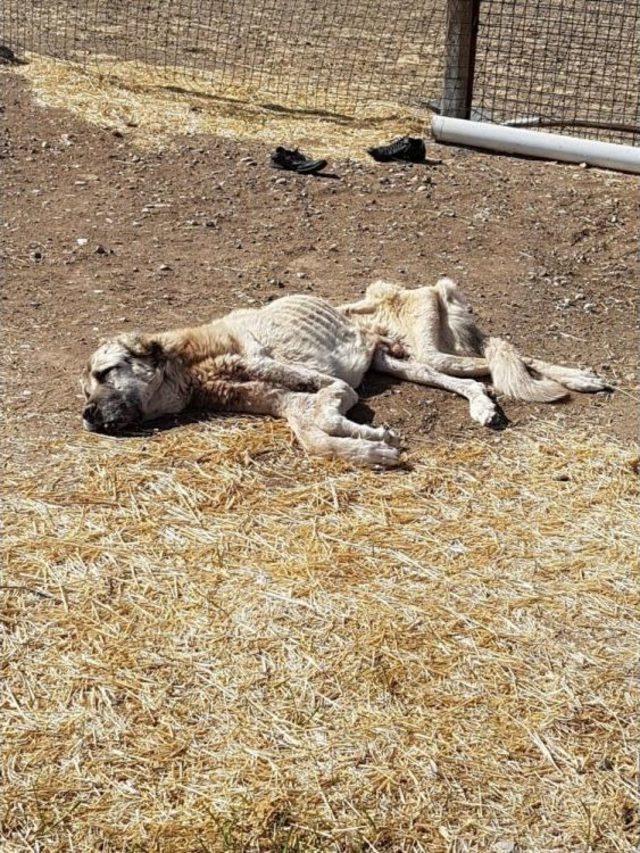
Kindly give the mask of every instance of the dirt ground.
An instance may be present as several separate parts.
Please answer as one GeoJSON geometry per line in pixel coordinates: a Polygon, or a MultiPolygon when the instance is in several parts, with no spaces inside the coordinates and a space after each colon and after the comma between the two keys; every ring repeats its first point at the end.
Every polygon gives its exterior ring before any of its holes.
{"type": "MultiPolygon", "coordinates": [[[[429,153],[444,159],[440,167],[333,162],[330,176],[315,178],[278,173],[269,167],[266,147],[211,137],[178,139],[170,150],[148,152],[135,148],[125,136],[77,121],[64,111],[36,106],[25,83],[7,71],[2,76],[2,218],[5,285],[3,299],[6,420],[21,434],[72,434],[81,428],[77,378],[84,361],[103,335],[136,328],[151,330],[201,321],[235,307],[258,305],[288,293],[307,291],[338,302],[355,299],[372,279],[384,277],[411,285],[430,283],[445,273],[464,284],[485,330],[510,337],[523,350],[553,361],[592,366],[618,387],[613,395],[582,396],[552,407],[505,404],[513,428],[524,429],[537,418],[565,419],[625,439],[637,438],[638,252],[640,178],[571,166],[511,159],[431,145],[429,153]]],[[[440,391],[384,382],[371,375],[362,390],[367,402],[357,415],[389,423],[408,440],[459,439],[483,429],[469,420],[466,402],[440,391]]]]}

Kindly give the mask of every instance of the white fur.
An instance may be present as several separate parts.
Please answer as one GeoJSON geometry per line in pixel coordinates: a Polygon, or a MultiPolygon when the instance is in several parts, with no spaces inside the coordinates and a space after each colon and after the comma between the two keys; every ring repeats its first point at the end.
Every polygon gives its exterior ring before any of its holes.
{"type": "Polygon", "coordinates": [[[407,290],[396,285],[380,281],[373,283],[367,290],[365,298],[359,302],[343,306],[341,310],[362,328],[373,328],[404,343],[410,356],[441,373],[451,376],[480,378],[491,376],[495,392],[520,400],[534,402],[551,402],[567,396],[568,390],[583,391],[600,391],[608,389],[606,383],[592,373],[555,365],[536,359],[524,357],[507,341],[497,338],[486,338],[476,323],[471,309],[454,281],[443,277],[433,286],[407,290]]]}

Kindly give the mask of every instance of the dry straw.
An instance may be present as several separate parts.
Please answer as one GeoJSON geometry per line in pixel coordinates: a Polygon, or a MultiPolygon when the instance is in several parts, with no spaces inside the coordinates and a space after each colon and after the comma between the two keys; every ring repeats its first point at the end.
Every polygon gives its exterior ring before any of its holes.
{"type": "Polygon", "coordinates": [[[279,422],[219,420],[119,442],[89,437],[37,448],[15,441],[16,454],[33,462],[10,465],[5,478],[5,625],[3,699],[4,757],[3,850],[124,850],[631,851],[638,842],[637,708],[638,588],[637,457],[611,443],[547,426],[528,436],[516,431],[493,441],[422,445],[411,470],[377,475],[305,458],[279,422]]]}
{"type": "Polygon", "coordinates": [[[267,94],[221,80],[199,78],[141,63],[122,62],[107,57],[93,65],[85,66],[30,54],[29,63],[16,69],[29,80],[38,99],[48,106],[68,109],[84,120],[120,131],[141,147],[163,147],[179,135],[211,134],[227,137],[260,141],[270,145],[287,144],[310,148],[316,153],[340,157],[364,158],[367,149],[373,142],[412,132],[422,133],[425,118],[396,104],[371,102],[352,117],[326,116],[305,110],[303,102],[297,110],[294,102],[287,110],[277,108],[267,94]]]}

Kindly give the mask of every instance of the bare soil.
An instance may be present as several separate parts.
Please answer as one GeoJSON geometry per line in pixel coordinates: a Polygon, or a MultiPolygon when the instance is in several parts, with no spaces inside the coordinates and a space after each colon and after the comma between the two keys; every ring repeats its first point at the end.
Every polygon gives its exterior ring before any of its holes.
{"type": "MultiPolygon", "coordinates": [[[[64,111],[37,106],[23,81],[8,71],[2,74],[2,215],[5,285],[2,297],[7,420],[22,434],[74,434],[80,427],[77,377],[85,360],[102,336],[136,328],[151,330],[198,322],[237,307],[260,304],[291,292],[311,292],[337,302],[356,299],[373,279],[383,277],[411,285],[430,283],[444,273],[462,282],[486,331],[510,337],[523,351],[554,361],[591,366],[619,386],[613,395],[580,396],[558,406],[505,405],[513,427],[524,430],[534,418],[560,418],[625,439],[637,438],[638,256],[640,178],[564,165],[520,160],[431,145],[429,154],[444,159],[439,168],[335,161],[327,178],[296,176],[271,170],[265,146],[209,137],[177,139],[171,149],[146,153],[112,131],[80,122],[64,111]]],[[[458,439],[482,429],[469,420],[465,401],[436,390],[388,383],[372,375],[361,390],[368,403],[356,415],[386,422],[411,440],[458,439]]]]}

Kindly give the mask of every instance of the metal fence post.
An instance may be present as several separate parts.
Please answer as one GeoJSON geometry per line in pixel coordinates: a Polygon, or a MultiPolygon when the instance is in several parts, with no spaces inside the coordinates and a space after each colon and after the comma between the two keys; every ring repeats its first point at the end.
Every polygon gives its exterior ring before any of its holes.
{"type": "Polygon", "coordinates": [[[447,20],[443,90],[440,113],[445,116],[468,119],[470,115],[472,96],[480,0],[447,0],[447,20]]]}

